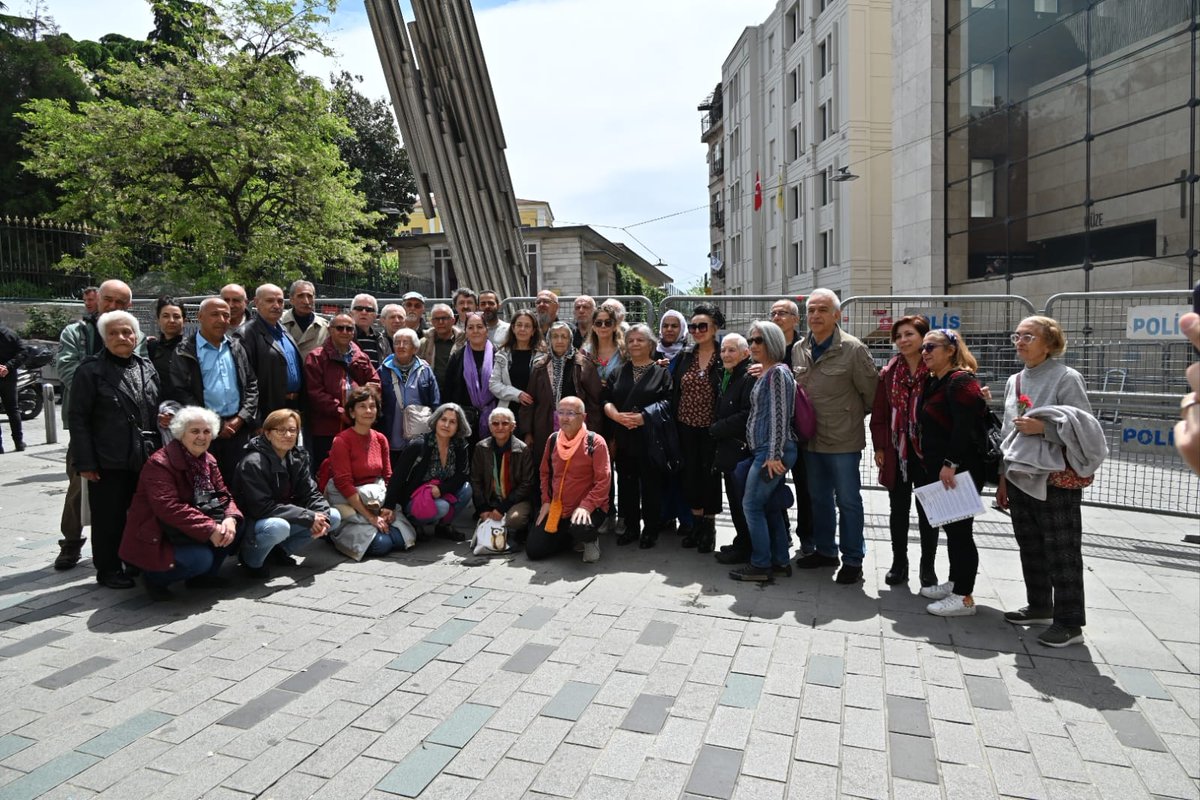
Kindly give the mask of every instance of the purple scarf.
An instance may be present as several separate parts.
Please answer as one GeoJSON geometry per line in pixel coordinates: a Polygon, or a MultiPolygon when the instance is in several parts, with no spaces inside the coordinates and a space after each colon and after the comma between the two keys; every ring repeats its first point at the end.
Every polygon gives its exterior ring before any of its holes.
{"type": "Polygon", "coordinates": [[[493,364],[494,350],[492,343],[489,339],[485,344],[482,369],[482,375],[477,367],[472,349],[467,344],[464,354],[464,372],[471,404],[480,411],[480,418],[482,425],[486,428],[491,411],[497,406],[497,400],[490,391],[489,384],[493,364]]]}

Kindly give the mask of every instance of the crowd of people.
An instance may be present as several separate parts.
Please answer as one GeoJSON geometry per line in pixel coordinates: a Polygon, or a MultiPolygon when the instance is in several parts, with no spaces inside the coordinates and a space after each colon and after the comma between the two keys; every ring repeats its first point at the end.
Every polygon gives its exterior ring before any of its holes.
{"type": "MultiPolygon", "coordinates": [[[[156,330],[146,337],[129,309],[131,289],[116,279],[97,287],[95,310],[63,331],[58,362],[70,439],[58,569],[72,569],[81,556],[84,507],[90,512],[93,562],[101,585],[130,588],[139,572],[150,595],[165,600],[179,580],[190,586],[222,586],[221,562],[234,555],[247,575],[262,580],[320,538],[352,559],[379,557],[437,537],[460,541],[485,522],[502,531],[503,548],[536,560],[575,550],[587,564],[599,561],[601,542],[652,548],[664,544],[715,556],[734,580],[765,583],[805,570],[836,569],[837,584],[859,584],[866,550],[859,464],[869,430],[880,483],[889,491],[892,560],[885,583],[907,584],[913,489],[928,484],[984,486],[989,456],[988,393],[964,336],[914,315],[897,319],[889,330],[896,353],[880,371],[863,343],[842,328],[838,295],[819,288],[801,302],[782,298],[745,331],[728,331],[721,309],[710,303],[664,314],[656,328],[628,319],[619,301],[575,297],[571,322],[559,320],[559,299],[549,290],[502,321],[497,293],[460,288],[449,303],[431,305],[415,291],[381,311],[371,294],[357,295],[348,313],[320,316],[312,283],[258,286],[251,298],[236,284],[201,302],[192,333],[183,303],[167,296],[156,303],[156,330]],[[728,503],[735,530],[734,540],[717,549],[715,519],[728,503]]],[[[1004,614],[1013,624],[1045,624],[1039,642],[1056,647],[1081,641],[1084,623],[1081,494],[1108,453],[1080,375],[1060,361],[1068,343],[1056,320],[1032,315],[1011,333],[1016,366],[1004,389],[997,505],[1010,511],[1027,588],[1027,606],[1004,614]]],[[[975,614],[973,591],[979,560],[969,517],[942,525],[950,564],[946,581],[935,574],[938,532],[918,502],[918,581],[929,612],[943,617],[975,614]]]]}

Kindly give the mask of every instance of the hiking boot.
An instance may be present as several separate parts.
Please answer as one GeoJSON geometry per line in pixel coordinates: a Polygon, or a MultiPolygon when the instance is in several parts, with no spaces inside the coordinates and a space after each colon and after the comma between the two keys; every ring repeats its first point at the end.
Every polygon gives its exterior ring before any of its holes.
{"type": "Polygon", "coordinates": [[[698,520],[694,526],[697,552],[703,554],[713,553],[715,546],[715,518],[706,516],[698,520]]]}
{"type": "Polygon", "coordinates": [[[1008,622],[1015,625],[1051,625],[1053,622],[1053,612],[1048,610],[1034,609],[1028,605],[1016,611],[1004,612],[1004,619],[1008,622]]]}
{"type": "Polygon", "coordinates": [[[584,543],[583,548],[582,563],[595,563],[599,561],[600,557],[600,549],[598,539],[584,543]]]}
{"type": "Polygon", "coordinates": [[[80,559],[82,548],[87,539],[84,537],[77,540],[59,539],[60,551],[54,563],[54,568],[59,571],[69,570],[75,567],[80,559]]]}
{"type": "Polygon", "coordinates": [[[977,611],[972,595],[958,595],[952,593],[942,599],[930,604],[926,607],[929,613],[940,616],[963,616],[974,615],[977,611]]]}
{"type": "Polygon", "coordinates": [[[843,565],[836,575],[835,582],[839,584],[848,585],[858,584],[862,579],[862,570],[861,566],[843,565]]]}
{"type": "Polygon", "coordinates": [[[1060,648],[1084,642],[1082,628],[1053,624],[1038,636],[1038,642],[1044,646],[1060,648]]]}
{"type": "Polygon", "coordinates": [[[885,577],[885,583],[890,586],[893,586],[907,583],[908,577],[908,563],[907,559],[899,558],[895,558],[890,568],[885,577]]]}
{"type": "Polygon", "coordinates": [[[946,598],[953,594],[954,583],[950,582],[940,584],[931,586],[923,586],[920,590],[919,594],[924,597],[935,600],[941,600],[946,598]]]}

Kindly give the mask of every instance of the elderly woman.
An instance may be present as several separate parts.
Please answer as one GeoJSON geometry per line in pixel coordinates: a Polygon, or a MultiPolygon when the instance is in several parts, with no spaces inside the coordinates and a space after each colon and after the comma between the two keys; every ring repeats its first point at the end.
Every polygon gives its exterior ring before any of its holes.
{"type": "Polygon", "coordinates": [[[430,432],[411,441],[402,452],[396,471],[388,485],[382,513],[385,519],[392,519],[396,507],[401,507],[409,520],[420,525],[434,524],[436,536],[454,541],[461,539],[455,532],[455,523],[464,524],[471,506],[472,490],[469,480],[470,458],[468,445],[471,429],[463,409],[455,403],[444,403],[435,410],[430,420],[430,432]]]}
{"type": "Polygon", "coordinates": [[[1063,647],[1083,641],[1082,627],[1086,624],[1082,554],[1081,492],[1108,453],[1101,428],[1093,416],[1082,376],[1059,361],[1067,346],[1062,328],[1052,317],[1034,316],[1022,320],[1011,338],[1024,368],[1006,382],[1004,404],[1002,473],[997,491],[997,505],[1010,510],[1020,554],[1028,604],[1019,610],[1005,613],[1005,620],[1017,625],[1050,624],[1038,637],[1040,645],[1063,647]]]}
{"type": "MultiPolygon", "coordinates": [[[[870,420],[875,462],[880,469],[879,481],[889,492],[892,564],[885,577],[886,585],[898,585],[908,581],[908,541],[913,488],[915,484],[910,471],[911,460],[917,455],[915,450],[920,402],[929,373],[921,351],[923,339],[929,331],[928,321],[921,315],[909,315],[896,320],[891,327],[891,341],[898,352],[881,371],[870,420]]],[[[936,529],[921,528],[919,580],[922,587],[938,585],[934,565],[937,547],[936,529]]]]}
{"type": "Polygon", "coordinates": [[[415,331],[403,327],[392,336],[393,352],[384,359],[380,368],[382,395],[382,426],[389,443],[393,465],[408,440],[427,431],[425,423],[432,410],[441,404],[440,390],[430,365],[417,355],[419,340],[415,331]]]}
{"type": "Polygon", "coordinates": [[[169,584],[182,580],[190,588],[213,588],[228,585],[218,574],[225,557],[234,550],[242,514],[227,490],[215,459],[207,450],[221,422],[216,414],[202,406],[184,406],[175,413],[170,424],[171,442],[151,455],[141,472],[136,492],[129,510],[119,553],[124,561],[141,569],[147,592],[157,601],[171,598],[169,584]]]}
{"type": "Polygon", "coordinates": [[[241,548],[242,565],[254,578],[269,578],[268,560],[278,564],[295,564],[291,556],[306,546],[311,540],[322,537],[341,523],[340,513],[331,507],[319,491],[311,476],[305,452],[296,446],[301,428],[300,413],[290,409],[279,409],[269,414],[263,424],[261,434],[251,439],[236,470],[232,489],[239,506],[250,521],[241,548]]]}
{"type": "Polygon", "coordinates": [[[312,351],[305,360],[305,389],[307,396],[307,415],[313,438],[311,450],[313,460],[310,466],[314,473],[319,470],[329,452],[334,437],[346,427],[345,405],[351,391],[367,385],[380,383],[379,375],[369,358],[355,342],[356,328],[353,318],[346,314],[338,314],[330,321],[328,337],[322,346],[312,351]]]}
{"type": "Polygon", "coordinates": [[[661,520],[661,496],[666,464],[660,456],[664,455],[649,435],[650,425],[673,425],[670,415],[671,379],[668,370],[652,360],[656,342],[652,329],[642,323],[632,325],[624,338],[629,359],[604,392],[604,413],[612,424],[620,504],[618,510],[625,523],[625,531],[617,537],[617,545],[624,545],[638,539],[641,549],[652,548],[656,543],[661,520]]]}
{"type": "MultiPolygon", "coordinates": [[[[928,374],[919,402],[917,436],[907,467],[915,486],[922,486],[938,480],[948,489],[955,488],[958,480],[972,480],[978,492],[983,486],[982,429],[987,406],[975,374],[977,363],[960,333],[944,329],[927,332],[920,349],[928,374]]],[[[950,565],[949,582],[922,587],[920,595],[937,601],[926,606],[929,613],[941,616],[963,616],[977,613],[972,594],[978,567],[978,552],[973,539],[973,517],[944,524],[950,565]]],[[[918,520],[922,541],[936,541],[938,531],[929,524],[923,507],[918,504],[918,520]]]]}
{"type": "Polygon", "coordinates": [[[470,476],[474,505],[479,518],[502,522],[510,541],[519,544],[525,540],[537,491],[537,468],[532,459],[531,449],[514,434],[516,420],[511,410],[505,407],[492,410],[489,420],[489,437],[480,440],[473,453],[470,476]]]}
{"type": "Polygon", "coordinates": [[[786,342],[781,329],[772,322],[758,321],[751,326],[747,339],[752,357],[763,369],[751,392],[751,407],[746,427],[747,445],[753,454],[744,491],[743,508],[750,537],[751,551],[749,565],[728,573],[735,580],[765,583],[771,581],[775,575],[790,575],[788,534],[784,515],[768,508],[774,492],[796,460],[798,451],[792,427],[796,389],[795,379],[785,360],[786,342]]]}
{"type": "Polygon", "coordinates": [[[444,381],[444,401],[458,404],[464,411],[469,425],[468,442],[473,445],[481,435],[479,421],[488,419],[492,409],[496,407],[497,400],[490,388],[495,349],[490,340],[487,325],[482,315],[474,311],[466,313],[465,330],[466,345],[451,356],[444,381]]]}
{"type": "MultiPolygon", "coordinates": [[[[509,326],[503,345],[496,350],[494,363],[489,385],[491,392],[498,400],[498,406],[510,409],[515,414],[521,406],[531,406],[535,400],[528,390],[531,380],[535,358],[541,348],[541,335],[535,314],[531,310],[523,309],[515,313],[509,326]]],[[[515,435],[523,439],[526,432],[518,425],[515,435]]]]}
{"type": "Polygon", "coordinates": [[[528,390],[534,403],[518,408],[518,426],[524,432],[526,444],[531,447],[534,465],[540,465],[547,440],[559,427],[556,410],[562,397],[578,397],[584,402],[587,428],[598,433],[603,419],[600,410],[601,383],[593,363],[590,359],[578,359],[572,344],[572,331],[567,323],[559,321],[552,324],[548,331],[548,351],[533,368],[528,390]]]}
{"type": "Polygon", "coordinates": [[[714,467],[723,478],[735,531],[734,542],[722,547],[715,560],[723,564],[744,564],[749,560],[751,552],[750,539],[743,508],[744,486],[735,473],[738,464],[753,456],[746,443],[746,430],[751,408],[751,394],[757,379],[748,372],[751,364],[749,344],[741,334],[729,333],[722,338],[720,352],[722,366],[718,380],[718,393],[713,422],[709,432],[715,444],[714,467]]]}
{"type": "Polygon", "coordinates": [[[68,417],[75,468],[88,483],[88,500],[91,514],[93,557],[99,583],[112,589],[132,588],[133,580],[125,574],[118,553],[127,512],[137,487],[139,474],[149,455],[162,443],[157,427],[160,381],[152,362],[134,353],[141,333],[137,319],[126,311],[110,311],[100,316],[96,325],[105,350],[83,361],[73,376],[68,417]]]}

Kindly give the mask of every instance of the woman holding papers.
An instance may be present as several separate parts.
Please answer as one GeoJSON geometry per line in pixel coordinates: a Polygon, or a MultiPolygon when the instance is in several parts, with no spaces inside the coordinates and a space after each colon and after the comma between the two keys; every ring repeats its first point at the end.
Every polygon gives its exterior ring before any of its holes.
{"type": "MultiPolygon", "coordinates": [[[[982,423],[986,409],[986,402],[974,374],[978,364],[959,333],[944,328],[927,332],[921,347],[922,356],[929,373],[920,401],[917,441],[912,442],[919,464],[910,463],[910,476],[915,487],[938,481],[947,489],[955,488],[959,480],[972,480],[977,491],[982,488],[982,423]]],[[[935,601],[927,606],[929,613],[941,616],[975,615],[976,609],[972,594],[978,566],[978,554],[973,538],[973,517],[944,523],[950,567],[949,582],[921,588],[920,594],[935,601]]],[[[922,542],[936,535],[923,507],[918,502],[918,518],[922,542]]]]}
{"type": "Polygon", "coordinates": [[[1004,614],[1007,621],[1017,625],[1050,624],[1037,638],[1042,646],[1061,647],[1082,642],[1085,620],[1081,510],[1082,490],[1108,453],[1103,431],[1093,415],[1081,374],[1057,360],[1066,350],[1066,341],[1061,326],[1050,317],[1034,316],[1021,321],[1011,339],[1025,368],[1008,380],[1005,392],[1001,475],[997,491],[997,505],[1010,509],[1026,586],[1028,606],[1004,614]]]}

